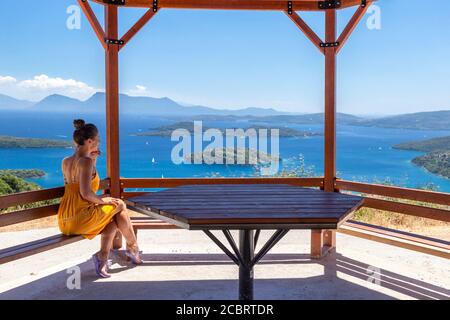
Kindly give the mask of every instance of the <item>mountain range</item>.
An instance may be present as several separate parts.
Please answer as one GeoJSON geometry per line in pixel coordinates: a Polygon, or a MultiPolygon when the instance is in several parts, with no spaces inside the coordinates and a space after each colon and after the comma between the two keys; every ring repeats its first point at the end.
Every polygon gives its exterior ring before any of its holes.
{"type": "MultiPolygon", "coordinates": [[[[176,102],[166,97],[161,98],[145,97],[137,97],[124,94],[120,94],[120,112],[133,115],[184,116],[207,115],[232,115],[237,116],[256,115],[260,116],[285,115],[291,114],[286,112],[281,112],[271,108],[255,108],[253,107],[235,110],[221,110],[199,105],[191,106],[187,106],[176,102]]],[[[84,101],[82,101],[58,94],[51,95],[36,103],[20,100],[4,95],[0,95],[0,110],[24,110],[59,113],[57,112],[82,114],[103,113],[105,104],[105,93],[101,92],[97,92],[88,99],[84,101]]]]}
{"type": "MultiPolygon", "coordinates": [[[[138,97],[120,94],[120,115],[157,116],[182,120],[220,120],[224,121],[243,120],[255,123],[262,122],[280,122],[288,124],[322,124],[324,120],[324,113],[309,114],[281,112],[271,108],[262,108],[252,107],[234,110],[219,109],[198,105],[184,105],[168,98],[138,97]]],[[[86,100],[82,101],[61,95],[51,95],[36,103],[23,100],[18,100],[8,96],[0,94],[0,110],[24,110],[41,112],[64,113],[80,116],[92,114],[103,114],[105,107],[105,94],[99,91],[86,100]]],[[[450,130],[450,109],[441,111],[423,112],[373,118],[363,117],[342,113],[337,113],[337,122],[341,124],[390,128],[396,128],[422,130],[450,130]]]]}

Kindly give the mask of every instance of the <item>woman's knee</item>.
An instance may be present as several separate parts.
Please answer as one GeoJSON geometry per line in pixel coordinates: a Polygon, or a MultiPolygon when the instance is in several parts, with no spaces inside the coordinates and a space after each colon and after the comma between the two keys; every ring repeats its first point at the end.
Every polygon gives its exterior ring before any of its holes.
{"type": "Polygon", "coordinates": [[[120,201],[117,206],[116,208],[117,212],[118,210],[120,214],[121,213],[127,210],[126,205],[123,201],[120,201]]]}
{"type": "Polygon", "coordinates": [[[113,220],[103,229],[102,234],[112,234],[116,232],[117,230],[117,225],[115,221],[113,220]]]}

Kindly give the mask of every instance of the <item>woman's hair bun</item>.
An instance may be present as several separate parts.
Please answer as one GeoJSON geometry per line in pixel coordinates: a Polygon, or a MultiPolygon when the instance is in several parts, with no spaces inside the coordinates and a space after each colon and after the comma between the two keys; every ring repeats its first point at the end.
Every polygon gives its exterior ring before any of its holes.
{"type": "Polygon", "coordinates": [[[85,121],[81,119],[77,119],[73,121],[74,126],[76,130],[78,130],[84,127],[85,125],[85,121]]]}

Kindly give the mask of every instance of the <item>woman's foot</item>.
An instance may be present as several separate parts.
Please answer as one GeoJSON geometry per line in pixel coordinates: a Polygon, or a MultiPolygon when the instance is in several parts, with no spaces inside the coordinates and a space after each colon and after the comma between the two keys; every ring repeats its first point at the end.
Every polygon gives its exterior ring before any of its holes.
{"type": "Polygon", "coordinates": [[[142,258],[141,260],[139,249],[137,243],[133,244],[135,245],[128,245],[127,243],[126,255],[131,261],[133,264],[138,265],[143,263],[142,258]]]}
{"type": "Polygon", "coordinates": [[[108,272],[109,260],[100,257],[99,253],[97,253],[92,256],[92,258],[95,266],[95,270],[98,276],[102,278],[110,278],[111,276],[108,272]]]}

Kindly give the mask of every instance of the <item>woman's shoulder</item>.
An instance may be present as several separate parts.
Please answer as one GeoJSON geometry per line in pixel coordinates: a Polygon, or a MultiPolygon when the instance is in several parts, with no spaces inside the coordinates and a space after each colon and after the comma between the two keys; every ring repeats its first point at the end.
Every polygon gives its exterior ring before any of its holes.
{"type": "Polygon", "coordinates": [[[62,162],[62,166],[64,167],[68,166],[66,165],[71,162],[73,158],[73,156],[68,156],[64,158],[63,158],[62,162]]]}
{"type": "Polygon", "coordinates": [[[76,164],[84,166],[89,166],[93,165],[93,160],[89,157],[87,157],[83,156],[78,158],[74,155],[70,156],[68,156],[64,158],[63,157],[62,164],[64,167],[68,164],[72,163],[75,161],[79,162],[76,164]]]}

